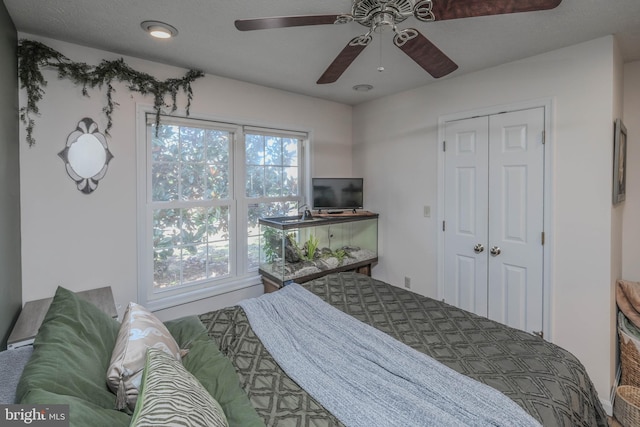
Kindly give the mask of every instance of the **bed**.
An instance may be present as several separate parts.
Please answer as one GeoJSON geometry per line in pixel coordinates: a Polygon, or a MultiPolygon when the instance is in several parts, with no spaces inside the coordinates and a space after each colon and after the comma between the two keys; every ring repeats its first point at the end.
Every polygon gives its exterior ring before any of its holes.
{"type": "MultiPolygon", "coordinates": [[[[197,379],[202,389],[217,401],[230,427],[289,426],[438,426],[460,425],[525,426],[607,426],[606,416],[583,365],[567,351],[540,338],[357,273],[337,273],[299,285],[292,284],[274,293],[243,301],[235,306],[164,323],[179,349],[189,350],[181,362],[188,375],[176,366],[172,375],[181,381],[190,375],[197,379]],[[289,350],[286,342],[275,340],[271,335],[289,340],[288,330],[298,333],[295,350],[289,350]],[[376,382],[381,372],[402,384],[376,382]],[[422,394],[401,394],[415,390],[435,393],[422,400],[422,394]],[[331,374],[345,386],[323,381],[331,374]],[[277,311],[259,317],[261,306],[277,311]],[[465,415],[450,422],[448,408],[453,407],[455,416],[465,415]],[[311,303],[302,309],[294,298],[311,303]],[[365,359],[352,359],[353,348],[365,359]],[[466,422],[459,419],[484,420],[466,422]]],[[[157,405],[176,407],[172,392],[173,380],[166,381],[165,365],[151,363],[148,351],[140,393],[142,401],[128,412],[117,409],[117,396],[106,384],[106,374],[118,349],[116,343],[127,321],[120,323],[70,291],[59,286],[37,336],[16,390],[16,404],[68,404],[70,426],[110,427],[139,425],[137,414],[148,411],[155,420],[152,426],[171,425],[176,416],[190,417],[189,410],[152,412],[157,405]],[[158,378],[168,387],[152,388],[146,376],[158,378]]]]}
{"type": "MultiPolygon", "coordinates": [[[[440,302],[356,273],[339,273],[325,276],[301,285],[307,290],[337,309],[400,341],[456,371],[504,394],[544,426],[607,426],[607,419],[593,385],[580,361],[567,351],[537,337],[440,302]]],[[[241,386],[247,394],[251,403],[267,426],[342,426],[341,421],[303,389],[281,368],[254,331],[244,309],[239,305],[199,315],[209,336],[229,359],[237,372],[241,386]]],[[[424,425],[434,425],[427,420],[424,425]]]]}

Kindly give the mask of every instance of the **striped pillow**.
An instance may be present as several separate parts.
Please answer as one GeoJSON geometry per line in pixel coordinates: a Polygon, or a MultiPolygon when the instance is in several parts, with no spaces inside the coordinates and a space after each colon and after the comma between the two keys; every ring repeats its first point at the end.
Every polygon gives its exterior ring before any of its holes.
{"type": "Polygon", "coordinates": [[[228,423],[224,413],[218,402],[207,392],[196,378],[183,367],[182,363],[163,351],[155,348],[148,348],[140,394],[131,422],[131,426],[138,427],[149,427],[170,425],[202,427],[228,427],[228,423]]]}

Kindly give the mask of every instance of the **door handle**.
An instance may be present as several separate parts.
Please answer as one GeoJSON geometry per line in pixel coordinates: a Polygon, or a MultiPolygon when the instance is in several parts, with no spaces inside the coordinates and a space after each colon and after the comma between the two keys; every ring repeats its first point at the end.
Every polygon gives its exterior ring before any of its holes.
{"type": "Polygon", "coordinates": [[[483,252],[484,250],[484,246],[480,243],[479,243],[474,246],[474,252],[478,254],[483,252]]]}
{"type": "Polygon", "coordinates": [[[495,257],[501,254],[501,249],[498,247],[497,246],[493,246],[490,250],[490,254],[495,257]]]}

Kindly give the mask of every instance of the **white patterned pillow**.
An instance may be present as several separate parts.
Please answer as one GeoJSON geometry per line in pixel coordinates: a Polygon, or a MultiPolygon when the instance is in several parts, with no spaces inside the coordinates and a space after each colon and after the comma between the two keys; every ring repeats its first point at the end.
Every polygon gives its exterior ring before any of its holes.
{"type": "Polygon", "coordinates": [[[133,427],[154,427],[170,425],[201,427],[228,427],[228,422],[220,405],[204,388],[197,379],[182,366],[181,362],[161,351],[153,348],[149,348],[138,402],[130,424],[133,427]]]}
{"type": "Polygon", "coordinates": [[[133,411],[135,407],[145,364],[147,348],[155,348],[161,350],[170,355],[177,361],[182,360],[179,347],[175,340],[162,322],[143,306],[131,302],[125,311],[107,373],[107,382],[111,390],[117,395],[116,402],[116,409],[123,409],[127,407],[133,411]]]}

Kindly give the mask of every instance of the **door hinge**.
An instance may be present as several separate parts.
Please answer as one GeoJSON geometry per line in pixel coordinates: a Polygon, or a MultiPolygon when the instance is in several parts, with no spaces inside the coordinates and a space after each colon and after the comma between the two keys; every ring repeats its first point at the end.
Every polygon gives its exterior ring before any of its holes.
{"type": "Polygon", "coordinates": [[[532,334],[537,336],[543,339],[544,339],[544,335],[543,331],[532,331],[532,334]]]}
{"type": "Polygon", "coordinates": [[[544,245],[545,243],[545,234],[544,230],[541,234],[541,244],[544,245]]]}
{"type": "Polygon", "coordinates": [[[443,152],[446,152],[446,140],[443,140],[443,152]]]}
{"type": "Polygon", "coordinates": [[[442,231],[444,232],[446,229],[446,221],[443,221],[442,224],[442,231]]]}
{"type": "Polygon", "coordinates": [[[542,143],[543,145],[546,144],[546,131],[543,130],[542,133],[542,143]]]}

